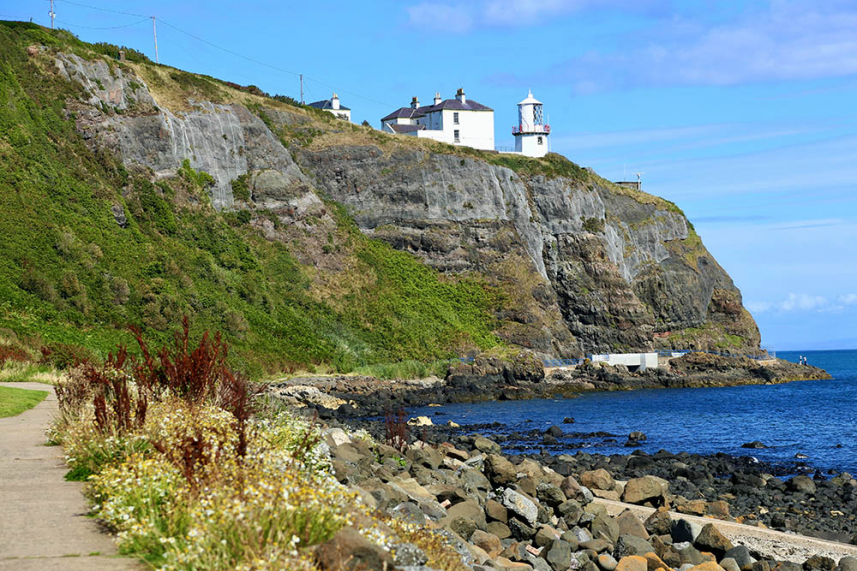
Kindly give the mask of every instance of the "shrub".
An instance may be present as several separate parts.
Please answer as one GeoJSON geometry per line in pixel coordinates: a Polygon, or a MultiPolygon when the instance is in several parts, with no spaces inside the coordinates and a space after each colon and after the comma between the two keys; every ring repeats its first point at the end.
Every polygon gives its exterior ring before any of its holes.
{"type": "Polygon", "coordinates": [[[53,342],[45,345],[40,348],[42,355],[41,363],[49,364],[60,370],[66,370],[91,361],[94,359],[94,354],[88,349],[79,345],[57,342],[53,342]]]}

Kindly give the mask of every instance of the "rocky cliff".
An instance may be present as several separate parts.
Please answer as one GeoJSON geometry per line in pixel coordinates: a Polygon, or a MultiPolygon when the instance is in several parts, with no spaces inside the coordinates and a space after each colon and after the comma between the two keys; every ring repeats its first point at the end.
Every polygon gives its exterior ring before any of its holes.
{"type": "MultiPolygon", "coordinates": [[[[207,191],[212,206],[223,213],[247,212],[256,234],[287,246],[308,275],[310,296],[336,306],[350,303],[368,277],[360,273],[346,227],[354,223],[363,235],[409,253],[440,273],[440,281],[476,280],[490,289],[493,333],[503,344],[528,348],[544,354],[569,357],[591,352],[648,349],[660,347],[750,350],[758,348],[759,333],[730,277],[709,253],[682,212],[670,202],[611,183],[555,154],[540,160],[477,151],[395,136],[348,124],[310,109],[286,104],[233,85],[146,62],[118,62],[96,54],[43,46],[29,54],[47,73],[80,87],[78,96],[65,100],[66,115],[91,151],[118,155],[128,172],[155,182],[172,178],[185,164],[214,178],[207,191]]],[[[461,340],[458,351],[476,348],[471,341],[461,340]]]]}

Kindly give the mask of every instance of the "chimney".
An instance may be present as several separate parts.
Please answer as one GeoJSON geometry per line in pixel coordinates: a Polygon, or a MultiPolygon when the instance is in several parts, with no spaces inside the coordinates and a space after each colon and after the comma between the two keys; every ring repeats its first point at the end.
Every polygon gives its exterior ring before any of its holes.
{"type": "Polygon", "coordinates": [[[442,99],[439,92],[436,92],[436,93],[434,97],[434,105],[439,105],[442,101],[442,99]]]}
{"type": "Polygon", "coordinates": [[[119,50],[119,61],[122,62],[126,61],[125,55],[125,51],[123,50],[119,50]]]}
{"type": "Polygon", "coordinates": [[[340,108],[340,102],[337,94],[334,92],[331,99],[331,106],[333,110],[339,110],[340,108]]]}
{"type": "Polygon", "coordinates": [[[411,104],[411,108],[416,109],[420,108],[420,103],[417,96],[413,96],[411,104]]]}
{"type": "Polygon", "coordinates": [[[466,99],[465,94],[463,88],[459,88],[457,91],[456,95],[456,99],[462,103],[462,104],[466,104],[466,99]]]}

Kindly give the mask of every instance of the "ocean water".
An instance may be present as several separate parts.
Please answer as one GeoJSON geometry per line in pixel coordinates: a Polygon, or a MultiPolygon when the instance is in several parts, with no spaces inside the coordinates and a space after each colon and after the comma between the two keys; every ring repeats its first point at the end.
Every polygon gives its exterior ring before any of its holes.
{"type": "Polygon", "coordinates": [[[762,461],[788,466],[794,463],[796,453],[805,454],[808,458],[801,461],[821,470],[839,470],[857,474],[857,350],[836,351],[779,352],[778,357],[797,363],[799,354],[807,356],[809,364],[824,368],[833,376],[832,380],[795,382],[786,384],[694,389],[668,389],[591,393],[572,399],[491,402],[474,404],[452,404],[439,408],[409,409],[410,414],[432,416],[436,425],[452,420],[462,425],[502,422],[501,432],[543,430],[552,425],[560,426],[566,432],[609,432],[619,436],[613,444],[602,438],[574,441],[591,446],[583,451],[604,454],[629,454],[633,449],[622,446],[631,431],[643,431],[648,437],[641,449],[651,454],[663,449],[673,453],[684,452],[706,454],[722,452],[738,456],[753,456],[762,461]],[[770,447],[763,449],[742,449],[741,444],[758,440],[770,447]],[[575,424],[562,424],[563,417],[574,417],[575,424]]]}

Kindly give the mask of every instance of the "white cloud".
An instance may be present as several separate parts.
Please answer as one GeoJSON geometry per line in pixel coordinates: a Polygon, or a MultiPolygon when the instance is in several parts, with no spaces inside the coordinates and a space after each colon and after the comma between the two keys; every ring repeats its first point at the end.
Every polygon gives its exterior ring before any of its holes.
{"type": "Polygon", "coordinates": [[[777,306],[783,311],[804,310],[812,310],[820,308],[827,303],[826,297],[814,295],[790,293],[785,300],[777,306]]]}
{"type": "Polygon", "coordinates": [[[857,6],[852,2],[833,0],[821,3],[809,3],[799,0],[771,0],[761,9],[749,9],[727,23],[711,24],[703,20],[674,15],[656,21],[646,30],[637,30],[630,48],[597,48],[544,72],[542,76],[561,77],[579,93],[638,86],[691,85],[731,85],[769,81],[802,80],[857,75],[857,6]]]}
{"type": "Polygon", "coordinates": [[[853,305],[857,304],[857,294],[853,293],[845,294],[838,297],[839,302],[844,305],[853,305]]]}
{"type": "Polygon", "coordinates": [[[746,301],[744,304],[747,309],[752,313],[756,314],[763,313],[771,309],[773,305],[771,302],[746,301]]]}
{"type": "Polygon", "coordinates": [[[494,27],[507,28],[523,27],[538,24],[552,17],[592,9],[606,9],[619,8],[636,11],[644,10],[664,4],[664,0],[471,0],[467,1],[455,0],[439,2],[429,0],[406,8],[409,18],[409,24],[414,27],[456,34],[464,33],[476,28],[494,27]]]}

